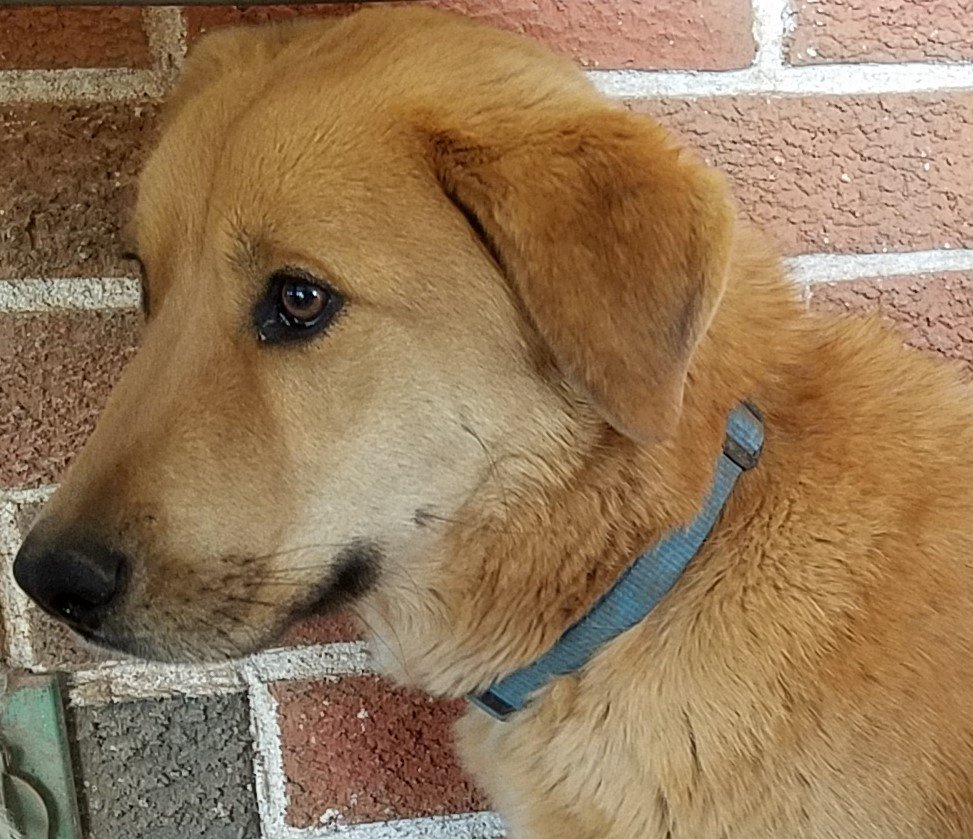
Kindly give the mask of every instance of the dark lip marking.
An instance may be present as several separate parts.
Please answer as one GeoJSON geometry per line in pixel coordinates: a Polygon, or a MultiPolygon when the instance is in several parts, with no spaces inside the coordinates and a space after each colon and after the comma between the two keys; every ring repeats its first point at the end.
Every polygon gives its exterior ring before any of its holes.
{"type": "Polygon", "coordinates": [[[334,567],[326,579],[315,588],[306,602],[296,610],[292,616],[293,620],[327,614],[363,596],[373,589],[377,582],[384,555],[380,547],[370,540],[360,539],[354,541],[340,551],[336,558],[334,567]]]}

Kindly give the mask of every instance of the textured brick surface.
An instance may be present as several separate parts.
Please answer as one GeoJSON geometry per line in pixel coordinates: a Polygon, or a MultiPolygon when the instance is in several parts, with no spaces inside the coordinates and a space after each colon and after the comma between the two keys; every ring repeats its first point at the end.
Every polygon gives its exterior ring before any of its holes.
{"type": "Polygon", "coordinates": [[[351,823],[487,809],[457,765],[451,751],[451,723],[462,709],[462,703],[440,703],[418,694],[391,690],[375,677],[361,677],[332,682],[281,682],[272,688],[280,706],[280,721],[290,807],[288,818],[293,825],[305,827],[321,823],[351,823]]]}
{"type": "Polygon", "coordinates": [[[342,611],[333,615],[322,617],[314,617],[303,621],[290,629],[280,641],[281,645],[297,645],[318,644],[361,640],[363,636],[350,614],[342,611]]]}
{"type": "Polygon", "coordinates": [[[796,64],[825,63],[847,61],[967,61],[973,58],[973,38],[971,34],[973,3],[967,0],[819,0],[794,0],[794,26],[787,45],[790,61],[796,64]]]}
{"type": "MultiPolygon", "coordinates": [[[[46,671],[56,671],[78,669],[110,658],[109,654],[86,645],[73,635],[64,625],[50,617],[34,606],[30,606],[27,619],[35,665],[46,671]]],[[[18,508],[15,519],[17,535],[21,540],[27,533],[31,523],[40,510],[41,504],[26,504],[18,508]]]]}
{"type": "Polygon", "coordinates": [[[59,105],[0,105],[0,279],[27,276],[104,276],[125,274],[127,266],[118,258],[120,225],[125,220],[137,168],[152,139],[154,107],[128,104],[59,105]]]}
{"type": "MultiPolygon", "coordinates": [[[[594,68],[645,68],[722,69],[748,66],[754,58],[750,2],[744,0],[555,0],[431,0],[418,4],[459,11],[491,24],[534,37],[594,68]]],[[[230,8],[187,9],[187,28],[191,37],[216,26],[237,22],[260,22],[303,14],[333,15],[354,12],[357,4],[341,4],[337,8],[324,5],[308,7],[281,6],[242,10],[230,8]]],[[[406,3],[391,3],[387,5],[410,5],[406,3]]]]}
{"type": "Polygon", "coordinates": [[[24,7],[0,10],[0,69],[59,69],[75,67],[147,67],[150,62],[149,43],[142,25],[141,11],[135,8],[24,7]]]}
{"type": "Polygon", "coordinates": [[[900,329],[909,344],[963,362],[973,371],[973,273],[958,273],[875,279],[813,286],[811,300],[811,307],[833,311],[877,312],[900,329]]]}
{"type": "Polygon", "coordinates": [[[70,458],[75,453],[93,428],[94,422],[136,341],[140,318],[136,313],[91,313],[24,315],[0,314],[0,442],[0,488],[34,486],[53,483],[70,458]]]}
{"type": "Polygon", "coordinates": [[[730,177],[746,214],[775,235],[788,252],[913,250],[973,246],[973,93],[837,97],[731,97],[630,103],[635,108],[655,115],[730,177]]]}
{"type": "Polygon", "coordinates": [[[139,702],[72,709],[71,720],[76,740],[76,769],[80,785],[86,833],[92,839],[257,839],[260,835],[253,785],[253,756],[249,728],[249,713],[245,699],[240,695],[139,702]]]}

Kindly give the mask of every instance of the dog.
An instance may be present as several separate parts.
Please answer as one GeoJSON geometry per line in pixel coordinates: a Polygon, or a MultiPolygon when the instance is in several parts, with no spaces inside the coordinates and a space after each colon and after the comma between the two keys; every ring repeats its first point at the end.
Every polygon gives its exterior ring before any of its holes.
{"type": "Polygon", "coordinates": [[[29,595],[91,642],[146,658],[199,661],[236,657],[273,643],[296,619],[348,605],[368,628],[378,668],[399,682],[445,697],[480,696],[457,725],[458,753],[518,839],[968,839],[973,833],[973,402],[959,370],[907,348],[878,322],[805,312],[771,242],[739,218],[724,178],[678,145],[656,124],[602,98],[578,68],[531,41],[429,9],[370,8],[343,19],[216,32],[196,45],[163,115],[161,135],[141,174],[132,232],[144,273],[145,335],[92,434],[20,549],[14,574],[29,595]],[[727,418],[745,407],[763,435],[703,539],[652,608],[599,643],[579,666],[552,673],[501,721],[483,710],[490,687],[543,658],[610,593],[640,556],[697,521],[727,447],[727,418]]]}

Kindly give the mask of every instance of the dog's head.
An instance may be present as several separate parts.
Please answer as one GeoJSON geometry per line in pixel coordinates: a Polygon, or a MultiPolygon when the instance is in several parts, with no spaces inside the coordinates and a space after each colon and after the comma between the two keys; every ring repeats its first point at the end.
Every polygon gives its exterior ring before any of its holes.
{"type": "Polygon", "coordinates": [[[134,224],[135,247],[144,267],[146,325],[142,345],[114,392],[91,438],[30,534],[15,562],[16,579],[44,607],[93,640],[150,657],[233,656],[265,644],[296,618],[377,589],[404,599],[434,598],[443,575],[466,573],[461,560],[428,562],[445,525],[523,495],[568,467],[574,446],[608,427],[646,444],[670,434],[678,420],[688,365],[722,295],[733,219],[721,180],[671,145],[657,126],[606,103],[576,68],[525,40],[440,13],[376,9],[336,22],[220,33],[200,42],[169,105],[160,141],[142,175],[134,224]]]}

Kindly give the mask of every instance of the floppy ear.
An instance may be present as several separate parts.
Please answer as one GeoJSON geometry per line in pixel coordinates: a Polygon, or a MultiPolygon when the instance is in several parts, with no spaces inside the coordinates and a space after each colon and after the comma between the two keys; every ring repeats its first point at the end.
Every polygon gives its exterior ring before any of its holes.
{"type": "Polygon", "coordinates": [[[673,433],[680,414],[683,390],[691,357],[723,294],[734,217],[722,178],[671,145],[662,130],[647,119],[605,108],[574,115],[524,115],[504,124],[432,132],[435,171],[448,195],[481,228],[541,337],[548,345],[564,376],[586,392],[610,423],[627,435],[644,443],[673,433]]]}

